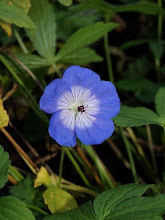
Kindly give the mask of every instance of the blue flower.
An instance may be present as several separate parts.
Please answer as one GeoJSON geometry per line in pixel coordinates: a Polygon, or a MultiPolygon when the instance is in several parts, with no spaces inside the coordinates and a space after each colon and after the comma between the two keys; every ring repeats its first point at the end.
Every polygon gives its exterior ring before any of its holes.
{"type": "Polygon", "coordinates": [[[111,118],[115,117],[119,113],[120,109],[120,102],[115,86],[111,82],[105,81],[101,81],[99,75],[87,68],[83,68],[79,66],[70,66],[65,72],[62,79],[55,79],[46,87],[44,92],[40,100],[40,109],[49,114],[53,114],[50,120],[49,129],[49,134],[55,141],[61,145],[70,146],[74,147],[76,144],[76,135],[81,142],[87,145],[91,145],[100,144],[106,139],[111,136],[114,130],[114,124],[111,118]]]}

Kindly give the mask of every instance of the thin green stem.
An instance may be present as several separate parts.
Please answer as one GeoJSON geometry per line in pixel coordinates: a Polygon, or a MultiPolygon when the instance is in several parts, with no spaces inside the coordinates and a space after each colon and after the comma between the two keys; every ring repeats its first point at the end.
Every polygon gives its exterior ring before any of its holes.
{"type": "Polygon", "coordinates": [[[41,209],[35,206],[31,205],[27,205],[29,204],[25,205],[28,206],[26,207],[37,212],[45,216],[50,215],[48,213],[41,209]]]}
{"type": "Polygon", "coordinates": [[[60,161],[59,170],[59,181],[58,186],[60,189],[61,180],[63,171],[63,167],[65,152],[65,146],[63,146],[62,149],[60,161]]]}
{"type": "Polygon", "coordinates": [[[108,33],[104,35],[104,48],[106,56],[107,65],[109,76],[110,81],[114,84],[115,83],[114,78],[113,72],[111,59],[109,47],[108,38],[108,33]]]}
{"type": "Polygon", "coordinates": [[[135,184],[136,183],[138,183],[138,178],[137,176],[135,164],[131,149],[129,142],[127,138],[124,134],[123,128],[120,128],[121,135],[126,148],[127,152],[131,167],[131,169],[135,184]]]}
{"type": "Polygon", "coordinates": [[[17,182],[19,182],[23,180],[24,178],[20,172],[14,167],[11,165],[9,167],[9,173],[14,177],[17,182]]]}
{"type": "Polygon", "coordinates": [[[66,149],[66,153],[68,157],[74,166],[80,176],[88,188],[90,188],[90,184],[88,180],[84,174],[80,167],[73,156],[72,155],[70,151],[68,150],[70,149],[66,149]]]}
{"type": "Polygon", "coordinates": [[[14,30],[14,34],[19,44],[19,45],[21,48],[24,54],[28,54],[29,52],[24,43],[22,40],[22,39],[19,33],[15,28],[14,30]]]}
{"type": "MultiPolygon", "coordinates": [[[[162,29],[163,19],[162,12],[159,12],[158,17],[158,40],[161,41],[162,39],[162,29]]],[[[158,0],[158,6],[162,8],[162,0],[158,0]]]]}

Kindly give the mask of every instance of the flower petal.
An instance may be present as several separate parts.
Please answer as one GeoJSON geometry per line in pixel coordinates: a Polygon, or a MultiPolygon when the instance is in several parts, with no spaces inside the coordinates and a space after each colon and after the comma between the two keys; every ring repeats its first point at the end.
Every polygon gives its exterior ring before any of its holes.
{"type": "Polygon", "coordinates": [[[63,109],[69,106],[69,105],[72,101],[73,97],[71,92],[71,88],[70,87],[65,80],[61,79],[55,79],[46,87],[44,92],[41,98],[39,103],[40,107],[40,109],[47,113],[52,114],[58,110],[63,109]]]}
{"type": "Polygon", "coordinates": [[[63,76],[63,79],[71,86],[78,85],[87,88],[91,86],[95,86],[95,83],[100,82],[100,76],[98,74],[87,68],[85,68],[78,66],[70,66],[65,72],[63,76]]]}
{"type": "MultiPolygon", "coordinates": [[[[120,100],[117,93],[115,86],[110,82],[106,81],[101,81],[99,85],[98,87],[97,85],[96,91],[92,91],[94,94],[94,98],[89,100],[91,103],[94,102],[96,101],[94,100],[98,100],[98,105],[91,107],[94,109],[92,110],[97,109],[97,116],[94,112],[95,117],[100,118],[112,118],[116,116],[119,113],[120,109],[120,100]],[[99,112],[98,110],[99,108],[99,112]]],[[[92,115],[94,114],[90,113],[88,113],[92,115]]]]}
{"type": "Polygon", "coordinates": [[[53,114],[50,120],[49,129],[49,133],[52,138],[58,143],[62,146],[63,145],[70,147],[74,147],[76,144],[75,124],[75,114],[72,112],[68,110],[61,110],[63,111],[58,111],[53,114]]]}
{"type": "Polygon", "coordinates": [[[81,114],[77,114],[76,121],[76,134],[82,143],[89,145],[101,144],[103,141],[111,136],[114,130],[114,125],[112,120],[109,120],[100,118],[96,118],[92,116],[85,114],[87,113],[83,113],[81,114]]]}

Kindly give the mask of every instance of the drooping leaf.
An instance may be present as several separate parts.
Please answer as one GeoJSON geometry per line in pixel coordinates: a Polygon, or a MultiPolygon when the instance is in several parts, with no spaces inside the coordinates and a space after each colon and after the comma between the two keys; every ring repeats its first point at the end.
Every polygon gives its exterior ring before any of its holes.
{"type": "Polygon", "coordinates": [[[8,36],[9,37],[11,38],[12,34],[12,31],[11,24],[7,22],[2,20],[1,18],[0,20],[0,24],[1,26],[8,36]]]}
{"type": "Polygon", "coordinates": [[[56,62],[62,59],[66,56],[68,57],[68,56],[76,51],[77,54],[80,49],[81,49],[96,41],[100,38],[104,36],[104,34],[112,30],[117,27],[118,27],[118,24],[112,22],[104,24],[103,22],[97,22],[97,23],[90,25],[84,28],[82,28],[75,32],[67,41],[62,48],[58,53],[56,57],[56,62]]]}
{"type": "Polygon", "coordinates": [[[7,152],[4,152],[3,148],[0,144],[0,189],[3,187],[8,180],[8,174],[10,161],[9,160],[9,156],[7,152]]]}
{"type": "Polygon", "coordinates": [[[21,9],[13,5],[10,5],[5,2],[1,1],[0,2],[0,9],[1,13],[0,14],[0,18],[9,23],[14,24],[20,27],[27,27],[25,28],[35,29],[36,27],[35,25],[29,17],[29,16],[24,13],[21,9]]]}
{"type": "Polygon", "coordinates": [[[156,113],[149,109],[144,107],[136,107],[122,106],[121,109],[120,113],[114,118],[113,119],[116,125],[122,127],[129,127],[140,126],[150,124],[155,124],[160,125],[162,124],[162,120],[161,119],[156,113]]]}
{"type": "Polygon", "coordinates": [[[31,6],[30,0],[22,0],[24,1],[20,0],[11,0],[13,1],[9,0],[4,0],[2,1],[6,2],[11,5],[15,5],[17,7],[21,9],[27,14],[31,6]]]}
{"type": "Polygon", "coordinates": [[[62,5],[66,6],[70,6],[73,2],[73,0],[58,0],[58,3],[59,1],[62,5]]]}
{"type": "Polygon", "coordinates": [[[45,167],[42,166],[37,174],[37,177],[34,182],[34,187],[38,187],[39,186],[44,185],[48,187],[51,185],[52,181],[50,176],[47,171],[45,167]]]}
{"type": "Polygon", "coordinates": [[[31,8],[29,12],[29,15],[31,18],[35,23],[37,27],[38,28],[34,31],[26,30],[29,37],[38,53],[47,60],[48,60],[50,64],[53,63],[55,50],[56,40],[56,32],[55,13],[53,7],[53,5],[47,0],[31,0],[32,7],[31,8]]]}
{"type": "Polygon", "coordinates": [[[69,56],[63,56],[65,57],[61,58],[60,62],[63,63],[73,64],[76,65],[76,64],[79,65],[88,64],[94,62],[99,62],[103,61],[103,58],[100,56],[93,50],[89,48],[83,48],[79,50],[77,50],[73,53],[68,55],[69,56]]]}
{"type": "Polygon", "coordinates": [[[73,196],[67,192],[57,187],[53,186],[51,186],[45,191],[43,195],[45,203],[46,204],[47,204],[49,209],[51,212],[52,213],[62,212],[67,211],[72,209],[77,208],[77,203],[73,196]]]}
{"type": "Polygon", "coordinates": [[[0,219],[5,220],[11,220],[15,219],[24,220],[35,220],[35,218],[30,210],[26,207],[25,203],[24,203],[16,198],[9,196],[5,196],[7,197],[1,197],[0,200],[0,219]]]}
{"type": "Polygon", "coordinates": [[[1,98],[0,99],[0,129],[4,127],[8,126],[9,121],[9,117],[6,110],[5,110],[3,106],[3,102],[1,98]]]}
{"type": "Polygon", "coordinates": [[[34,199],[36,194],[36,190],[34,189],[32,184],[33,184],[32,180],[30,176],[27,176],[26,179],[23,180],[16,185],[15,185],[11,187],[10,188],[10,192],[13,197],[15,197],[28,204],[31,204],[34,199]]]}
{"type": "Polygon", "coordinates": [[[165,126],[165,87],[163,87],[159,89],[157,93],[155,98],[156,110],[159,115],[164,123],[165,126]]]}

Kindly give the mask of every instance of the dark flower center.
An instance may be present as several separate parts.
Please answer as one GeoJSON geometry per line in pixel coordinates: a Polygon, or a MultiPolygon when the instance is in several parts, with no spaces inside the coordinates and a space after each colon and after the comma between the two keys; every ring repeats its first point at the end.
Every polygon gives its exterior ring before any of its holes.
{"type": "Polygon", "coordinates": [[[83,112],[85,112],[85,108],[84,105],[82,105],[78,107],[78,111],[83,112]]]}

